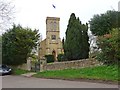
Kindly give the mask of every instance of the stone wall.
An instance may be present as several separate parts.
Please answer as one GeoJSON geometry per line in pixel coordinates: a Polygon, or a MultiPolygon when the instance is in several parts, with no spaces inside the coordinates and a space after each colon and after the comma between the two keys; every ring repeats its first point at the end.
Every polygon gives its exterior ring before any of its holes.
{"type": "MultiPolygon", "coordinates": [[[[41,59],[40,62],[40,72],[48,70],[48,71],[51,70],[60,70],[73,68],[77,68],[90,67],[95,66],[102,65],[102,63],[94,59],[86,59],[78,60],[70,61],[58,62],[50,63],[46,63],[46,59],[44,58],[45,59],[41,59]]],[[[30,72],[31,68],[31,64],[29,63],[32,63],[27,61],[27,63],[22,65],[18,65],[20,66],[16,67],[24,70],[29,70],[30,72]]]]}
{"type": "Polygon", "coordinates": [[[89,67],[94,66],[100,65],[103,64],[98,61],[93,59],[83,59],[81,60],[70,61],[60,62],[56,62],[52,63],[48,64],[50,63],[43,65],[43,71],[46,70],[60,70],[64,69],[77,68],[89,67]]]}
{"type": "Polygon", "coordinates": [[[28,70],[28,67],[26,63],[18,66],[16,67],[19,69],[28,70]]]}
{"type": "Polygon", "coordinates": [[[25,63],[16,67],[19,69],[21,69],[30,71],[31,69],[31,60],[33,59],[29,57],[27,60],[27,63],[25,63]]]}

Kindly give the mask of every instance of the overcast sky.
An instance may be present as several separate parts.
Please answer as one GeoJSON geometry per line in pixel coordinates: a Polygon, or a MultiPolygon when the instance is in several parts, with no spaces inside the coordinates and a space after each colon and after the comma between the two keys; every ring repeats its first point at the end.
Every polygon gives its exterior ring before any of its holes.
{"type": "Polygon", "coordinates": [[[114,10],[112,9],[118,10],[118,1],[120,1],[120,0],[11,0],[15,6],[16,11],[14,23],[16,24],[20,24],[24,27],[29,27],[33,29],[39,29],[39,33],[41,33],[43,38],[43,40],[46,36],[46,25],[45,21],[47,16],[52,17],[60,17],[60,36],[62,39],[65,35],[65,32],[67,27],[68,21],[71,13],[75,13],[76,17],[79,17],[83,24],[89,21],[93,16],[95,14],[105,13],[108,10],[114,10]],[[53,3],[56,7],[55,10],[52,6],[53,3]]]}

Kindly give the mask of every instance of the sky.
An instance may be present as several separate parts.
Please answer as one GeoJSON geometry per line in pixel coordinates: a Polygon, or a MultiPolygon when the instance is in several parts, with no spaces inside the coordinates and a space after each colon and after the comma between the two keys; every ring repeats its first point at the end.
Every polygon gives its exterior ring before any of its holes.
{"type": "Polygon", "coordinates": [[[118,10],[118,3],[120,0],[11,0],[12,2],[15,6],[15,16],[14,22],[15,24],[19,24],[23,26],[24,27],[28,27],[34,29],[39,29],[39,33],[43,34],[42,35],[42,39],[45,39],[46,37],[46,18],[47,16],[52,17],[60,17],[60,34],[61,40],[64,36],[65,38],[65,32],[67,28],[69,18],[70,18],[71,13],[75,13],[76,17],[79,17],[83,24],[89,21],[93,16],[93,15],[98,14],[104,13],[108,10],[118,10]],[[52,4],[54,4],[56,7],[57,8],[53,8],[52,4]]]}

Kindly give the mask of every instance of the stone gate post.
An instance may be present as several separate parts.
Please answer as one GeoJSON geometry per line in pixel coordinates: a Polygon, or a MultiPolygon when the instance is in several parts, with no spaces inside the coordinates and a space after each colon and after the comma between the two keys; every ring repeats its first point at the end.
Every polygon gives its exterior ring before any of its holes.
{"type": "Polygon", "coordinates": [[[40,61],[40,72],[44,72],[42,71],[46,70],[46,68],[47,62],[45,58],[41,58],[40,61]]]}
{"type": "Polygon", "coordinates": [[[27,70],[30,71],[31,69],[31,60],[32,60],[30,56],[27,60],[27,70]]]}

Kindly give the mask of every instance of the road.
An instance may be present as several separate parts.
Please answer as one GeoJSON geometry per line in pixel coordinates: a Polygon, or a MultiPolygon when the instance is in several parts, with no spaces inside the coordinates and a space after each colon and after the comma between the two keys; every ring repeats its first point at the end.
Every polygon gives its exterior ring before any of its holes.
{"type": "Polygon", "coordinates": [[[81,81],[83,82],[77,81],[70,81],[62,80],[48,79],[44,79],[32,77],[16,76],[9,75],[7,76],[2,76],[2,88],[118,88],[118,85],[108,84],[97,83],[85,82],[81,81]]]}

